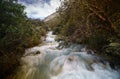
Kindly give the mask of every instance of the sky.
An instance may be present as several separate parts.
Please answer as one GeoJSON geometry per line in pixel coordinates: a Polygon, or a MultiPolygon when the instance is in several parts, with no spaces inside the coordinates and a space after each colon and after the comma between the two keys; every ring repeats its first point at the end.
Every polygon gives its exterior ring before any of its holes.
{"type": "Polygon", "coordinates": [[[28,17],[30,18],[39,19],[43,19],[49,15],[55,12],[56,10],[60,5],[60,0],[19,0],[19,3],[23,4],[26,8],[25,7],[25,12],[26,12],[28,17]]]}

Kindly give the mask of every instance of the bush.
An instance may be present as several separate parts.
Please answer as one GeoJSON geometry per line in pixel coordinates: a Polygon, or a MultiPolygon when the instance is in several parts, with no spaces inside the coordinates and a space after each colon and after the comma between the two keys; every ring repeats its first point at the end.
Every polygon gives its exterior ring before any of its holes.
{"type": "Polygon", "coordinates": [[[0,23],[0,54],[0,78],[2,78],[2,79],[13,72],[18,65],[20,65],[19,62],[21,57],[24,53],[24,50],[29,47],[32,47],[39,44],[41,41],[40,39],[42,35],[45,35],[45,30],[42,26],[43,22],[39,20],[32,20],[27,18],[24,12],[24,6],[23,6],[20,4],[18,4],[17,0],[1,0],[0,3],[0,18],[1,16],[0,23]]]}

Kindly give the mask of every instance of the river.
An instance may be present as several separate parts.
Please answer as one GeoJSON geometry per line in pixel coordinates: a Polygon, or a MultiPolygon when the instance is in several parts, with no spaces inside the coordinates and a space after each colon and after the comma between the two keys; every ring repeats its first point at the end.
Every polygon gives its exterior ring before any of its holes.
{"type": "Polygon", "coordinates": [[[85,50],[83,46],[79,45],[73,45],[68,48],[58,49],[57,50],[57,45],[58,47],[59,43],[55,41],[55,39],[56,35],[53,35],[51,31],[49,32],[48,33],[46,39],[44,42],[45,43],[41,46],[37,46],[32,48],[26,49],[26,53],[24,55],[21,59],[21,65],[18,69],[14,76],[13,75],[13,79],[120,79],[120,72],[111,68],[108,62],[95,55],[94,53],[88,54],[85,50]]]}

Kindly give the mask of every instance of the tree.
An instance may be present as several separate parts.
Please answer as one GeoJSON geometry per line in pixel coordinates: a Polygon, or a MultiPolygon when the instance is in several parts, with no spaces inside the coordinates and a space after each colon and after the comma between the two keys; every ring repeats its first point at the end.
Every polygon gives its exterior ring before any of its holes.
{"type": "Polygon", "coordinates": [[[24,8],[25,7],[20,4],[18,4],[17,0],[1,0],[0,3],[1,7],[0,5],[0,18],[1,16],[0,23],[0,28],[1,26],[0,30],[1,34],[0,32],[0,38],[3,38],[4,37],[6,33],[5,32],[8,27],[12,26],[16,26],[20,24],[23,20],[25,17],[24,8]]]}

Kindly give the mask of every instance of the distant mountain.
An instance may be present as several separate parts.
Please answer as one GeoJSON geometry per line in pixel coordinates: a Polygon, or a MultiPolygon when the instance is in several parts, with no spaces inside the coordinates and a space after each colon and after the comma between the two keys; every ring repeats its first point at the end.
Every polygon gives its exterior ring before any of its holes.
{"type": "Polygon", "coordinates": [[[59,17],[59,13],[56,12],[48,16],[44,19],[44,22],[50,21],[58,17],[59,17]]]}
{"type": "Polygon", "coordinates": [[[45,22],[46,26],[46,28],[47,26],[49,30],[52,29],[50,30],[55,29],[53,28],[58,26],[60,22],[60,18],[59,13],[56,12],[52,14],[47,17],[43,20],[45,22]]]}

